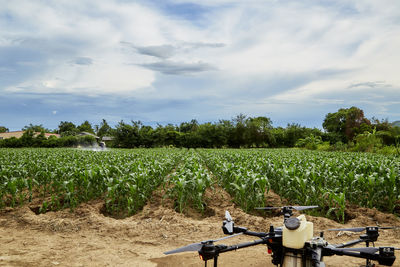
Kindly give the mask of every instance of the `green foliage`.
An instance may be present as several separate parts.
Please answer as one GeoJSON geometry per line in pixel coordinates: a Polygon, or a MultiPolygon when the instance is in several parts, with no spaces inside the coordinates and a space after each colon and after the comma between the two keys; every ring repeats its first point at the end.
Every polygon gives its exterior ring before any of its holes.
{"type": "Polygon", "coordinates": [[[202,164],[202,162],[198,154],[191,150],[182,158],[183,161],[168,179],[165,184],[167,187],[167,196],[174,200],[176,210],[182,213],[182,212],[186,211],[188,205],[203,213],[205,211],[206,205],[204,197],[205,190],[212,185],[212,180],[206,169],[202,164]]]}
{"type": "MultiPolygon", "coordinates": [[[[86,120],[79,126],[67,121],[61,121],[56,132],[60,133],[62,137],[75,136],[80,132],[94,133],[100,137],[111,137],[112,141],[108,140],[107,146],[123,148],[179,147],[194,148],[271,148],[306,147],[310,149],[351,151],[366,150],[362,146],[362,141],[358,141],[360,148],[354,148],[357,144],[356,136],[367,132],[372,133],[376,128],[376,134],[385,146],[395,145],[400,153],[400,127],[395,123],[389,123],[387,119],[383,120],[372,118],[371,122],[365,118],[363,110],[356,107],[342,108],[336,112],[326,114],[323,124],[324,132],[316,128],[308,128],[295,123],[289,124],[285,127],[272,127],[272,122],[270,118],[262,116],[254,117],[249,117],[243,114],[238,115],[229,120],[220,120],[216,122],[210,122],[200,123],[194,119],[189,122],[183,122],[178,125],[171,124],[154,127],[145,125],[140,121],[132,121],[128,124],[122,121],[113,129],[104,118],[101,123],[93,128],[90,122],[86,120]],[[328,140],[332,146],[321,145],[328,140]],[[312,136],[319,141],[309,140],[312,136]],[[341,147],[334,144],[346,144],[341,147]]],[[[14,141],[0,142],[0,146],[6,147],[35,146],[55,147],[64,145],[60,144],[56,145],[54,141],[48,143],[43,140],[31,143],[28,137],[22,144],[14,141]]],[[[32,130],[36,133],[41,132],[52,132],[41,125],[30,124],[23,129],[32,130]]],[[[64,140],[67,146],[78,145],[73,138],[64,140]]],[[[0,132],[9,129],[0,127],[0,132]]]]}
{"type": "Polygon", "coordinates": [[[180,151],[164,150],[139,150],[135,151],[121,150],[110,152],[99,152],[71,149],[1,149],[0,158],[0,207],[21,205],[32,200],[32,195],[37,195],[42,201],[41,211],[55,210],[68,207],[72,209],[82,202],[101,197],[105,198],[107,212],[117,216],[124,215],[130,215],[141,209],[153,190],[162,182],[165,175],[170,172],[179,157],[180,151]]]}
{"type": "Polygon", "coordinates": [[[3,126],[0,126],[0,133],[10,132],[9,131],[9,129],[3,126]]]}
{"type": "Polygon", "coordinates": [[[375,207],[384,211],[391,212],[395,210],[396,202],[400,195],[400,164],[399,159],[393,156],[383,156],[374,154],[312,151],[302,150],[275,150],[205,150],[201,152],[211,170],[218,176],[221,184],[234,198],[236,203],[246,210],[251,210],[254,206],[269,205],[265,203],[264,192],[270,188],[282,198],[288,199],[292,204],[307,205],[320,205],[322,214],[333,217],[342,222],[345,220],[345,211],[347,202],[367,207],[375,207]],[[266,181],[265,185],[256,187],[254,181],[266,181]]]}
{"type": "Polygon", "coordinates": [[[6,139],[0,140],[0,147],[10,148],[27,147],[43,147],[47,148],[64,147],[90,146],[96,144],[96,139],[91,136],[66,136],[59,138],[55,136],[50,136],[47,140],[43,132],[39,134],[37,134],[30,130],[27,130],[22,137],[18,139],[14,137],[6,139]]]}
{"type": "Polygon", "coordinates": [[[331,143],[335,143],[339,141],[346,143],[353,140],[354,137],[358,134],[369,130],[371,124],[369,120],[365,118],[362,110],[356,107],[350,107],[352,108],[345,109],[343,108],[334,113],[329,113],[326,115],[322,126],[328,133],[332,134],[331,138],[331,143]]]}
{"type": "Polygon", "coordinates": [[[92,134],[96,134],[95,133],[92,127],[92,126],[89,121],[85,120],[87,121],[84,121],[81,125],[80,124],[77,128],[79,132],[87,132],[92,134]]]}
{"type": "Polygon", "coordinates": [[[108,136],[112,136],[113,134],[113,129],[109,125],[105,119],[104,118],[98,127],[96,124],[97,131],[96,129],[96,133],[99,137],[108,136]]]}
{"type": "Polygon", "coordinates": [[[288,124],[286,128],[279,127],[271,130],[272,138],[272,142],[271,140],[272,147],[294,147],[300,139],[304,139],[312,135],[319,138],[324,134],[318,129],[314,128],[313,129],[304,127],[298,124],[288,124]]]}
{"type": "Polygon", "coordinates": [[[397,147],[393,145],[391,146],[385,146],[381,148],[376,151],[377,153],[389,156],[390,155],[400,155],[398,152],[399,152],[397,148],[395,148],[397,147]]]}
{"type": "Polygon", "coordinates": [[[296,147],[301,147],[312,150],[316,150],[318,147],[318,145],[322,144],[322,138],[319,136],[314,136],[312,133],[311,135],[305,138],[303,138],[299,139],[296,143],[296,147]]]}
{"type": "Polygon", "coordinates": [[[327,141],[325,142],[323,142],[317,145],[317,150],[322,151],[332,151],[333,149],[329,142],[327,141]]]}
{"type": "Polygon", "coordinates": [[[58,133],[62,136],[72,136],[76,135],[79,131],[76,127],[74,123],[65,121],[61,121],[58,127],[58,133]]]}
{"type": "Polygon", "coordinates": [[[333,151],[346,151],[347,147],[346,144],[345,144],[340,141],[336,142],[332,147],[333,147],[333,151]]]}
{"type": "Polygon", "coordinates": [[[20,141],[23,147],[29,147],[34,146],[35,140],[35,132],[31,129],[29,129],[25,131],[20,139],[20,141]]]}
{"type": "Polygon", "coordinates": [[[266,117],[261,117],[251,118],[251,117],[246,120],[246,130],[244,135],[247,145],[251,147],[266,147],[270,144],[276,143],[275,142],[274,138],[271,132],[272,127],[272,123],[270,119],[266,117]]]}
{"type": "Polygon", "coordinates": [[[134,145],[137,138],[136,138],[138,134],[132,126],[121,121],[117,126],[115,132],[114,136],[115,140],[114,140],[116,145],[120,147],[132,148],[134,145]]]}
{"type": "Polygon", "coordinates": [[[142,208],[155,188],[163,185],[166,190],[166,196],[174,200],[177,210],[183,212],[189,205],[202,212],[206,209],[204,195],[205,190],[216,182],[232,195],[234,202],[246,211],[251,211],[258,206],[269,206],[265,198],[270,188],[293,205],[320,205],[322,215],[334,218],[342,223],[345,219],[346,206],[351,203],[370,208],[374,207],[382,211],[391,212],[398,210],[398,200],[400,196],[400,162],[398,157],[366,153],[356,153],[330,152],[284,149],[245,149],[240,150],[224,149],[214,150],[208,149],[184,151],[176,149],[156,149],[114,150],[99,152],[71,149],[64,149],[25,148],[21,149],[1,148],[0,153],[0,207],[21,205],[30,201],[33,197],[40,198],[42,212],[64,208],[74,208],[82,202],[97,198],[105,199],[105,212],[119,217],[134,214],[142,208]],[[174,173],[170,171],[180,162],[174,173]],[[215,175],[212,180],[210,170],[215,175]]]}
{"type": "Polygon", "coordinates": [[[360,134],[355,138],[356,144],[352,150],[354,151],[367,152],[375,152],[380,148],[382,147],[382,141],[378,136],[376,133],[376,129],[374,129],[372,133],[370,132],[366,132],[362,134],[360,134]]]}
{"type": "Polygon", "coordinates": [[[26,131],[30,130],[34,132],[52,132],[48,129],[44,128],[42,124],[38,125],[33,125],[31,122],[29,125],[24,127],[23,129],[22,127],[22,131],[26,131]]]}
{"type": "Polygon", "coordinates": [[[246,211],[250,211],[259,206],[264,206],[265,202],[265,193],[268,193],[270,187],[270,183],[268,177],[264,173],[260,172],[261,165],[254,165],[260,162],[254,162],[254,157],[250,156],[251,153],[224,153],[226,150],[202,150],[201,154],[210,170],[218,177],[220,185],[233,197],[235,202],[243,209],[246,211]]]}
{"type": "Polygon", "coordinates": [[[15,137],[13,137],[9,138],[0,140],[0,147],[9,148],[16,148],[21,147],[23,146],[21,140],[15,137]]]}

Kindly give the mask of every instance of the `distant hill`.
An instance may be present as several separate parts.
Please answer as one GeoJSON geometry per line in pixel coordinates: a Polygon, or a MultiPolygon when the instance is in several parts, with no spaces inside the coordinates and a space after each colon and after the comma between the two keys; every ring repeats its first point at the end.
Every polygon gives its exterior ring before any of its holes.
{"type": "Polygon", "coordinates": [[[397,121],[390,123],[394,126],[396,126],[400,127],[400,120],[398,121],[397,121]]]}

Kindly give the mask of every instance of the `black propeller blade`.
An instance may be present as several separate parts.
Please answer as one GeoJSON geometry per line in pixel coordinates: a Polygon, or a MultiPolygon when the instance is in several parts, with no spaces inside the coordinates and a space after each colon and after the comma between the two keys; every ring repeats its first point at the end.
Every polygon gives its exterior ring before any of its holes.
{"type": "Polygon", "coordinates": [[[197,243],[193,243],[176,249],[169,251],[163,253],[166,255],[190,251],[200,251],[203,246],[207,244],[212,244],[215,242],[230,238],[234,237],[243,233],[239,233],[237,234],[220,238],[219,239],[202,241],[197,243]]]}
{"type": "Polygon", "coordinates": [[[225,213],[225,217],[226,223],[224,225],[229,233],[233,233],[233,220],[229,212],[229,211],[226,210],[225,213]]]}
{"type": "Polygon", "coordinates": [[[183,252],[190,251],[199,251],[201,249],[204,244],[201,242],[197,243],[193,243],[189,245],[173,250],[165,252],[164,253],[165,255],[169,255],[171,254],[183,252]]]}
{"type": "Polygon", "coordinates": [[[285,208],[289,209],[293,209],[299,211],[313,208],[317,208],[320,206],[286,206],[282,207],[258,207],[254,209],[261,210],[266,210],[281,209],[285,209],[285,208]]]}
{"type": "MultiPolygon", "coordinates": [[[[328,231],[345,231],[358,232],[362,232],[366,230],[367,230],[368,227],[355,227],[353,228],[342,228],[332,229],[328,229],[328,231]]],[[[375,228],[384,230],[391,229],[400,229],[400,227],[396,227],[392,226],[394,227],[372,227],[375,228]]]]}
{"type": "Polygon", "coordinates": [[[328,229],[328,231],[346,231],[357,232],[361,232],[366,230],[366,227],[357,227],[353,228],[342,228],[332,229],[328,229]]]}
{"type": "Polygon", "coordinates": [[[347,252],[345,251],[354,252],[360,252],[370,254],[375,254],[378,250],[379,252],[379,248],[375,247],[365,247],[361,248],[336,248],[333,250],[340,251],[347,252]]]}

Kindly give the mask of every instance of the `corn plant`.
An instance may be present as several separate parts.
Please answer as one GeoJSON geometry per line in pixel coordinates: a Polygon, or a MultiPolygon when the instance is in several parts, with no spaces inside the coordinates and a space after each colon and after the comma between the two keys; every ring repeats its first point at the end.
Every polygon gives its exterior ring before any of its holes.
{"type": "Polygon", "coordinates": [[[72,209],[82,202],[97,198],[105,198],[107,212],[129,215],[138,211],[142,207],[154,188],[160,185],[164,177],[175,166],[181,152],[180,150],[168,150],[164,149],[146,150],[142,149],[134,150],[113,150],[105,152],[86,151],[74,149],[0,149],[0,207],[17,205],[32,201],[33,194],[42,199],[41,211],[54,210],[68,207],[72,209]]]}
{"type": "Polygon", "coordinates": [[[375,207],[383,211],[392,212],[396,209],[396,204],[400,196],[400,190],[399,159],[393,156],[386,156],[364,153],[323,152],[286,149],[260,149],[258,150],[201,150],[202,154],[210,168],[219,179],[224,188],[234,197],[235,201],[246,210],[250,210],[254,206],[263,205],[262,190],[264,183],[257,187],[253,187],[249,181],[254,181],[258,179],[265,179],[265,190],[272,189],[283,198],[290,200],[293,204],[304,205],[320,205],[327,216],[333,213],[338,221],[343,221],[347,202],[371,208],[375,207]],[[248,200],[241,196],[246,192],[248,200]]]}
{"type": "Polygon", "coordinates": [[[211,177],[206,169],[203,165],[201,159],[198,154],[191,150],[184,156],[183,160],[174,173],[170,176],[168,181],[165,184],[167,188],[167,196],[174,200],[176,210],[182,213],[187,209],[187,205],[189,205],[201,212],[205,212],[206,205],[204,197],[205,190],[212,185],[212,181],[211,177]]]}
{"type": "Polygon", "coordinates": [[[218,155],[209,150],[206,152],[204,149],[201,153],[206,161],[208,166],[219,179],[220,185],[234,198],[234,202],[244,209],[245,211],[249,211],[258,206],[264,206],[265,202],[265,193],[268,193],[270,187],[268,178],[264,174],[259,172],[257,167],[253,165],[252,157],[248,158],[241,157],[240,153],[233,155],[218,155]]]}

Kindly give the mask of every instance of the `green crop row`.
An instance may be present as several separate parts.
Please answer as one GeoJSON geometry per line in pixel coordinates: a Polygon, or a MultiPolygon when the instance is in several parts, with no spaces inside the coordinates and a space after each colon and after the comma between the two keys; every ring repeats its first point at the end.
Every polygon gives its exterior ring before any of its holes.
{"type": "Polygon", "coordinates": [[[13,206],[31,201],[35,198],[40,198],[42,205],[42,211],[59,209],[68,207],[73,208],[82,202],[97,198],[105,198],[106,210],[113,214],[133,214],[143,206],[153,190],[161,184],[166,174],[170,172],[176,164],[182,151],[178,150],[157,149],[153,150],[118,150],[97,152],[73,149],[0,149],[0,206],[13,206]]]}
{"type": "Polygon", "coordinates": [[[181,163],[165,182],[167,195],[170,198],[174,200],[176,211],[183,212],[187,207],[189,205],[203,213],[206,207],[204,194],[207,188],[211,186],[213,182],[208,170],[204,166],[200,157],[197,153],[192,150],[190,150],[183,158],[181,163]]]}
{"type": "Polygon", "coordinates": [[[21,205],[31,201],[39,202],[42,211],[76,207],[79,203],[98,198],[104,199],[106,212],[117,215],[131,215],[141,209],[156,188],[163,185],[166,192],[166,196],[174,200],[176,209],[181,212],[189,205],[202,212],[205,208],[204,191],[216,181],[233,197],[235,203],[248,212],[256,207],[268,205],[264,198],[270,189],[293,204],[302,205],[319,205],[323,214],[336,217],[338,221],[344,221],[346,205],[351,203],[388,212],[398,212],[400,208],[400,161],[399,157],[362,153],[322,152],[288,149],[252,149],[242,150],[204,149],[200,150],[162,149],[141,149],[127,150],[119,149],[98,152],[74,149],[0,149],[0,207],[21,205]],[[215,175],[215,181],[211,178],[211,172],[215,175]]]}
{"type": "Polygon", "coordinates": [[[338,220],[344,221],[346,203],[352,203],[370,208],[374,207],[387,212],[394,212],[398,208],[400,195],[400,177],[399,173],[400,159],[393,156],[387,156],[365,153],[320,152],[288,149],[258,150],[202,150],[202,154],[211,167],[215,175],[219,177],[227,191],[233,195],[238,203],[245,209],[262,204],[263,187],[248,182],[251,181],[261,181],[266,190],[270,187],[283,198],[290,200],[293,204],[306,205],[319,205],[326,214],[335,214],[338,220]],[[242,200],[246,186],[248,187],[247,194],[250,199],[242,200]],[[250,205],[245,201],[254,201],[250,205]]]}
{"type": "Polygon", "coordinates": [[[247,211],[253,210],[256,207],[261,207],[265,205],[265,194],[270,190],[270,183],[268,178],[265,173],[257,169],[250,165],[252,157],[248,157],[247,153],[243,153],[242,150],[202,150],[201,153],[207,165],[218,178],[219,184],[234,198],[234,202],[247,211]],[[236,151],[236,153],[232,153],[227,151],[236,151]]]}

